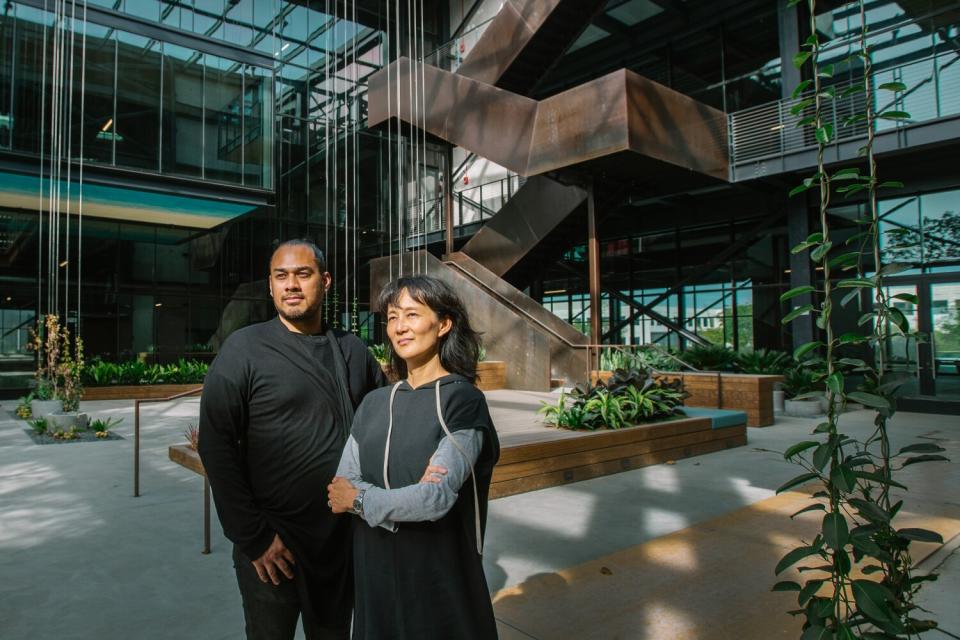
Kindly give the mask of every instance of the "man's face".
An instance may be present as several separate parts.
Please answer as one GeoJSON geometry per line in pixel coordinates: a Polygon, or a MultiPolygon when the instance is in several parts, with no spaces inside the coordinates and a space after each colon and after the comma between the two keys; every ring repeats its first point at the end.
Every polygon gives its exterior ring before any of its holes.
{"type": "Polygon", "coordinates": [[[295,245],[281,248],[273,255],[270,266],[270,290],[276,308],[281,317],[292,322],[309,321],[315,319],[320,313],[325,292],[331,281],[330,273],[319,271],[313,251],[307,246],[295,245]]]}

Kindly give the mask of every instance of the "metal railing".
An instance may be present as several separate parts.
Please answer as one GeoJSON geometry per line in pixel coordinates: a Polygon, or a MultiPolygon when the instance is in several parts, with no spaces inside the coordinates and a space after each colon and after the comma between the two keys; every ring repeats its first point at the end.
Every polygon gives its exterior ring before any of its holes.
{"type": "MultiPolygon", "coordinates": [[[[960,55],[950,52],[877,72],[872,77],[875,110],[879,113],[886,111],[905,111],[910,114],[910,119],[898,120],[879,119],[874,123],[876,132],[909,126],[916,123],[960,114],[960,55]],[[875,89],[882,84],[895,81],[904,83],[908,89],[898,94],[875,89]]],[[[813,92],[806,92],[794,99],[787,99],[742,110],[728,115],[730,166],[777,157],[794,152],[815,148],[817,144],[812,128],[798,126],[802,119],[813,115],[813,105],[800,106],[804,100],[813,97],[813,92]]],[[[823,121],[834,127],[834,143],[866,137],[867,129],[865,122],[854,117],[865,110],[865,92],[846,92],[860,81],[829,85],[837,97],[824,103],[823,121]]]]}
{"type": "MultiPolygon", "coordinates": [[[[516,193],[522,185],[522,178],[514,173],[503,178],[455,192],[453,200],[453,212],[454,228],[482,222],[494,216],[516,193]]],[[[407,208],[407,223],[414,236],[445,230],[443,211],[443,197],[432,197],[421,203],[412,203],[407,208]]]]}

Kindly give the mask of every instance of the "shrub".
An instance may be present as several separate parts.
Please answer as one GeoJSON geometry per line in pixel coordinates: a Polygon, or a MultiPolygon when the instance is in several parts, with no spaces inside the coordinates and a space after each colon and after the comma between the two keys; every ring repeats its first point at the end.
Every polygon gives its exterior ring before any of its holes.
{"type": "Polygon", "coordinates": [[[739,369],[744,373],[763,375],[783,375],[792,365],[792,358],[785,352],[760,348],[756,350],[738,354],[736,362],[739,369]]]}
{"type": "Polygon", "coordinates": [[[679,381],[669,382],[653,378],[648,370],[632,369],[617,369],[606,383],[602,383],[586,388],[577,388],[569,395],[573,402],[568,405],[568,397],[563,393],[556,404],[543,403],[538,413],[545,415],[545,422],[561,428],[594,430],[600,428],[618,429],[640,423],[664,419],[679,414],[681,405],[688,394],[681,389],[679,381]]]}
{"type": "Polygon", "coordinates": [[[737,353],[727,347],[718,345],[708,345],[702,346],[698,345],[685,350],[680,356],[683,361],[695,368],[702,371],[733,371],[737,360],[737,353]]]}

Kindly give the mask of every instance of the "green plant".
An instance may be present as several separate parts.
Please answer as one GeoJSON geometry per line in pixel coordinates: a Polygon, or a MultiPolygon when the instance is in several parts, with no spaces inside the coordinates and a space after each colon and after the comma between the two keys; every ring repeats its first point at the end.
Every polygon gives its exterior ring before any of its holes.
{"type": "Polygon", "coordinates": [[[737,353],[727,347],[718,345],[696,345],[682,352],[681,359],[694,368],[703,371],[733,371],[737,359],[737,353]]]}
{"type": "Polygon", "coordinates": [[[784,380],[782,384],[786,397],[792,399],[798,398],[819,392],[822,394],[824,387],[822,380],[818,374],[802,364],[787,370],[784,374],[784,380]]]}
{"type": "Polygon", "coordinates": [[[199,435],[199,430],[196,424],[189,424],[184,431],[184,435],[191,449],[196,451],[198,447],[199,435]]]}
{"type": "Polygon", "coordinates": [[[486,348],[481,344],[478,349],[477,360],[479,362],[485,361],[487,357],[487,353],[486,348]]]}
{"type": "Polygon", "coordinates": [[[614,347],[602,349],[600,356],[600,370],[609,371],[614,371],[618,369],[626,369],[634,366],[635,360],[634,356],[626,350],[614,347]]]}
{"type": "Polygon", "coordinates": [[[87,429],[94,432],[97,437],[105,437],[109,435],[111,428],[122,422],[123,418],[108,417],[107,419],[98,418],[91,421],[88,426],[87,429]]]}
{"type": "Polygon", "coordinates": [[[377,362],[383,365],[389,364],[390,358],[389,346],[381,343],[369,345],[368,350],[377,362]]]}
{"type": "Polygon", "coordinates": [[[84,365],[83,340],[78,336],[71,340],[69,329],[65,325],[61,325],[59,317],[55,314],[48,314],[38,321],[36,328],[31,330],[31,338],[30,349],[37,353],[38,365],[35,374],[37,399],[44,400],[60,399],[63,403],[64,411],[74,411],[78,409],[83,390],[81,375],[84,365]]]}
{"type": "Polygon", "coordinates": [[[569,395],[561,394],[557,404],[543,403],[538,412],[545,415],[545,421],[562,428],[595,430],[601,428],[620,429],[637,423],[663,419],[678,414],[679,408],[688,394],[681,390],[679,381],[673,383],[653,378],[649,370],[633,369],[616,369],[608,381],[586,388],[577,387],[569,395]]]}
{"type": "Polygon", "coordinates": [[[43,435],[47,433],[49,426],[48,422],[45,417],[40,417],[29,422],[30,426],[37,435],[43,435]]]}
{"type": "Polygon", "coordinates": [[[784,352],[762,348],[756,350],[744,352],[737,354],[737,367],[744,373],[760,375],[783,375],[792,365],[791,357],[784,352]]]}
{"type": "Polygon", "coordinates": [[[32,416],[32,411],[31,402],[34,398],[34,394],[30,392],[27,396],[21,397],[15,410],[16,417],[23,419],[30,419],[32,416]]]}
{"type": "Polygon", "coordinates": [[[620,396],[616,395],[608,389],[600,388],[588,398],[584,402],[583,408],[588,416],[597,416],[597,421],[601,425],[611,429],[618,429],[628,426],[621,404],[620,396]]]}
{"type": "Polygon", "coordinates": [[[35,399],[42,401],[48,401],[54,399],[55,395],[55,388],[52,382],[44,378],[37,380],[36,386],[33,392],[35,399]]]}
{"type": "MultiPolygon", "coordinates": [[[[901,82],[889,82],[874,88],[867,26],[861,29],[860,49],[844,62],[863,66],[861,79],[839,95],[822,81],[833,77],[835,64],[821,65],[815,0],[806,0],[812,34],[794,59],[796,68],[811,64],[810,78],[797,85],[794,98],[811,91],[792,108],[801,125],[810,128],[817,143],[817,170],[791,191],[791,197],[813,190],[819,197],[820,229],[792,249],[793,253],[807,252],[823,275],[822,286],[800,285],[781,295],[781,301],[808,297],[782,319],[785,324],[810,315],[823,333],[821,338],[796,347],[794,354],[824,386],[828,404],[827,418],[812,431],[816,439],[800,441],[783,452],[783,457],[802,467],[804,472],[779,486],[778,493],[809,482],[817,484],[813,502],[796,513],[823,512],[821,528],[815,538],[789,551],[775,567],[776,575],[802,562],[799,572],[816,571],[814,577],[777,582],[774,591],[796,591],[801,609],[790,613],[805,615],[802,638],[910,638],[937,626],[935,621],[917,619],[915,599],[924,582],[937,576],[913,577],[910,545],[914,540],[942,543],[942,536],[931,530],[897,527],[894,521],[905,505],[891,496],[891,488],[907,489],[893,474],[909,465],[946,460],[941,446],[928,442],[907,445],[894,454],[889,440],[888,420],[896,411],[895,391],[904,381],[885,372],[883,347],[892,336],[918,339],[903,313],[892,304],[892,297],[917,305],[916,297],[909,294],[888,295],[885,278],[913,267],[903,263],[883,264],[880,248],[878,193],[881,188],[904,186],[898,182],[879,182],[874,152],[874,125],[877,119],[902,120],[910,117],[903,111],[874,112],[874,90],[899,94],[907,89],[901,82]],[[860,154],[867,160],[868,174],[853,166],[828,171],[824,159],[826,146],[835,140],[837,127],[864,123],[868,139],[860,154]],[[849,196],[858,193],[866,196],[866,214],[855,221],[862,229],[840,245],[831,238],[830,200],[833,193],[849,196]],[[839,410],[850,399],[876,411],[874,432],[862,441],[840,431],[839,410]],[[872,304],[862,309],[858,326],[867,329],[836,335],[834,306],[859,303],[865,289],[873,294],[872,304]],[[849,115],[842,124],[825,120],[829,102],[858,93],[865,94],[856,102],[866,110],[849,115]],[[854,357],[841,357],[839,350],[852,345],[865,345],[875,354],[872,364],[854,357]],[[846,391],[845,378],[862,375],[864,382],[856,391],[846,391]]],[[[867,25],[865,0],[859,0],[860,25],[867,25]]],[[[802,0],[789,0],[790,7],[802,0]]]]}
{"type": "Polygon", "coordinates": [[[75,427],[70,427],[70,429],[66,431],[59,429],[53,432],[51,435],[55,440],[63,440],[67,441],[79,439],[82,433],[75,427]]]}

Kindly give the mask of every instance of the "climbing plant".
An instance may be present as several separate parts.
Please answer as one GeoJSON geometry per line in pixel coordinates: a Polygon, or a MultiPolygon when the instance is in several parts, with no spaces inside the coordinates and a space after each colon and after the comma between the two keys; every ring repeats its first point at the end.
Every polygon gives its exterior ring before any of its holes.
{"type": "Polygon", "coordinates": [[[908,120],[909,114],[892,109],[874,110],[876,92],[895,98],[907,88],[897,81],[873,86],[864,1],[859,0],[861,26],[860,48],[845,62],[863,69],[862,77],[840,93],[828,83],[834,74],[833,65],[823,64],[815,20],[816,0],[790,0],[790,7],[806,1],[812,34],[792,60],[797,68],[809,68],[809,78],[796,87],[792,112],[815,139],[818,151],[816,171],[790,192],[792,198],[808,192],[818,195],[819,229],[791,250],[795,253],[807,253],[823,274],[822,285],[797,286],[781,296],[782,302],[809,295],[812,300],[791,310],[784,318],[784,324],[812,314],[821,333],[818,339],[797,347],[794,354],[824,387],[827,400],[827,417],[813,429],[814,439],[797,442],[782,455],[804,469],[802,473],[782,484],[777,493],[813,482],[812,502],[796,513],[823,512],[820,529],[814,538],[789,551],[774,568],[778,575],[794,566],[803,578],[776,582],[774,591],[797,591],[799,609],[790,612],[805,617],[802,639],[910,638],[937,626],[934,620],[918,619],[914,598],[925,581],[936,579],[935,575],[913,576],[910,549],[912,541],[943,542],[936,532],[914,528],[897,528],[896,519],[904,504],[890,492],[894,489],[906,490],[896,473],[912,464],[946,460],[938,444],[916,443],[894,452],[889,439],[889,421],[896,411],[895,393],[905,380],[886,371],[883,346],[891,336],[919,339],[902,312],[893,305],[895,299],[917,304],[916,297],[906,294],[887,295],[883,279],[913,266],[900,262],[882,263],[877,195],[884,189],[904,186],[897,181],[880,182],[874,151],[874,131],[877,120],[908,120]],[[848,198],[858,194],[865,198],[864,213],[857,221],[859,231],[842,242],[833,238],[829,213],[832,195],[848,198]],[[823,152],[841,133],[845,126],[868,132],[856,166],[828,170],[823,152]],[[874,431],[864,439],[857,439],[840,431],[839,416],[848,400],[875,410],[874,431]],[[863,109],[840,122],[827,119],[829,102],[862,95],[863,109]],[[838,334],[835,307],[862,304],[857,330],[838,334]],[[857,349],[872,351],[872,357],[851,351],[857,349]]]}

